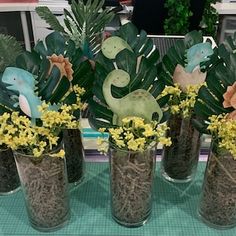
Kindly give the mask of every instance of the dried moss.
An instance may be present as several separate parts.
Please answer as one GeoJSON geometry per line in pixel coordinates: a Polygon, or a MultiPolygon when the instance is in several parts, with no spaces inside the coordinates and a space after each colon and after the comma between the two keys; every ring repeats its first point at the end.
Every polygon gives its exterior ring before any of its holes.
{"type": "Polygon", "coordinates": [[[213,226],[226,227],[236,226],[236,162],[228,152],[219,152],[215,147],[209,158],[204,179],[203,190],[199,206],[199,213],[202,218],[213,226]]]}
{"type": "Polygon", "coordinates": [[[111,183],[111,196],[112,204],[111,202],[112,213],[115,220],[121,224],[128,226],[140,226],[147,219],[151,212],[152,198],[152,189],[155,167],[155,150],[149,150],[142,153],[133,153],[123,152],[119,150],[112,150],[110,159],[111,183]]]}
{"type": "Polygon", "coordinates": [[[0,195],[3,194],[3,195],[15,190],[16,189],[20,186],[20,182],[16,166],[13,154],[11,150],[9,149],[3,149],[5,150],[0,150],[0,195]]]}
{"type": "Polygon", "coordinates": [[[54,158],[49,156],[45,156],[42,158],[37,158],[28,156],[24,156],[19,153],[15,153],[16,161],[21,181],[21,183],[24,194],[27,210],[29,219],[33,227],[40,230],[44,230],[56,228],[64,224],[64,222],[68,220],[69,216],[69,209],[68,186],[65,164],[64,159],[60,158],[54,158]]]}
{"type": "Polygon", "coordinates": [[[82,179],[84,175],[84,164],[85,166],[84,159],[84,150],[82,141],[81,137],[81,133],[79,129],[68,129],[63,131],[63,138],[65,151],[68,179],[69,183],[76,183],[81,182],[82,179]]]}
{"type": "Polygon", "coordinates": [[[171,128],[167,132],[167,136],[171,137],[172,143],[171,147],[164,147],[162,159],[162,172],[174,180],[187,180],[185,181],[191,180],[194,175],[196,171],[197,166],[199,157],[200,143],[200,135],[198,131],[192,126],[191,122],[191,118],[187,118],[183,119],[178,115],[172,115],[168,122],[168,126],[171,128]]]}

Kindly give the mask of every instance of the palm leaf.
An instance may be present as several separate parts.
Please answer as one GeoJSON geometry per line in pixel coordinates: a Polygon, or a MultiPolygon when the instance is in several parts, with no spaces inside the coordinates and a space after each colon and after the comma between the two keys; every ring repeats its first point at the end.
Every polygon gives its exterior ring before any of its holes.
{"type": "Polygon", "coordinates": [[[62,26],[56,17],[50,10],[47,6],[39,6],[35,8],[36,13],[44,20],[48,23],[53,30],[56,31],[60,32],[65,33],[63,26],[62,26]]]}
{"type": "Polygon", "coordinates": [[[71,11],[64,9],[64,23],[67,30],[66,31],[57,19],[47,7],[37,7],[36,11],[42,19],[46,20],[46,22],[50,25],[52,29],[56,31],[61,32],[66,36],[72,39],[76,44],[76,46],[81,48],[86,56],[89,56],[91,51],[96,52],[95,48],[96,49],[101,42],[101,34],[105,27],[114,17],[114,13],[108,10],[108,9],[101,11],[102,7],[104,4],[104,0],[98,1],[100,0],[88,1],[85,5],[84,1],[78,1],[78,3],[73,0],[71,6],[71,11]],[[100,38],[98,42],[94,38],[100,38]],[[88,44],[89,51],[88,53],[87,45],[88,44]]]}

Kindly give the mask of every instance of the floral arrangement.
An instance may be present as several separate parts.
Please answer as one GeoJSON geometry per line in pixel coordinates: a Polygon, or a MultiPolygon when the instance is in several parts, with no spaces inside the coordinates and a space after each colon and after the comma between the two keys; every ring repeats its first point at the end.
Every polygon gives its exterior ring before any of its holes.
{"type": "MultiPolygon", "coordinates": [[[[110,137],[109,140],[111,144],[118,148],[123,150],[136,151],[143,151],[154,144],[159,142],[164,145],[171,146],[171,142],[170,138],[166,138],[165,135],[168,128],[166,124],[162,124],[158,125],[157,121],[153,121],[149,123],[145,123],[143,118],[137,117],[127,117],[122,120],[122,125],[119,127],[106,129],[102,128],[98,130],[104,134],[104,132],[108,132],[110,137]]],[[[103,138],[98,138],[99,151],[103,152],[107,152],[107,140],[103,138]]]]}
{"type": "Polygon", "coordinates": [[[46,37],[45,45],[41,40],[30,53],[26,51],[17,56],[13,64],[15,67],[7,67],[1,77],[1,81],[0,112],[1,116],[0,135],[1,139],[0,146],[7,146],[14,150],[21,150],[25,153],[38,157],[43,153],[51,151],[61,140],[61,133],[62,129],[70,129],[79,128],[79,120],[80,112],[84,107],[84,102],[89,96],[91,88],[85,91],[84,87],[89,88],[93,80],[92,69],[90,63],[81,59],[82,55],[80,49],[75,50],[75,45],[72,40],[66,41],[60,33],[55,32],[46,37]],[[85,80],[83,76],[88,76],[85,80]]]}
{"type": "MultiPolygon", "coordinates": [[[[167,100],[157,97],[164,87],[161,82],[157,79],[157,71],[156,67],[158,63],[159,55],[158,49],[154,45],[152,40],[148,38],[145,31],[141,31],[139,38],[137,29],[131,22],[124,25],[110,37],[102,42],[101,49],[96,58],[94,93],[94,98],[89,100],[90,115],[89,120],[92,127],[98,130],[108,132],[110,136],[109,140],[110,144],[122,150],[139,151],[144,151],[153,142],[162,142],[168,145],[170,140],[164,138],[164,134],[167,129],[166,125],[157,125],[165,121],[165,115],[163,115],[162,107],[166,105],[167,100]]],[[[99,147],[100,151],[106,151],[107,148],[103,139],[98,139],[99,147]]]]}
{"type": "Polygon", "coordinates": [[[195,126],[203,133],[211,134],[214,140],[220,148],[224,148],[230,152],[235,159],[236,155],[236,114],[236,80],[235,76],[236,68],[235,59],[236,61],[236,55],[235,51],[236,47],[236,34],[234,38],[230,37],[220,45],[218,51],[215,53],[218,58],[218,63],[206,78],[206,85],[199,90],[198,97],[194,109],[200,119],[198,121],[194,121],[195,126]]]}

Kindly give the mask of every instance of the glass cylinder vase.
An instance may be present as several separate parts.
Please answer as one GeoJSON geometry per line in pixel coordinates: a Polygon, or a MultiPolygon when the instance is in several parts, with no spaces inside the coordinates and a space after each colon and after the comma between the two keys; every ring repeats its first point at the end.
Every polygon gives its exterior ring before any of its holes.
{"type": "Polygon", "coordinates": [[[198,213],[201,219],[209,226],[216,228],[230,228],[236,226],[236,162],[235,158],[227,151],[221,148],[219,148],[216,142],[212,142],[211,151],[208,158],[207,167],[206,167],[203,185],[202,192],[198,208],[198,213]]]}
{"type": "Polygon", "coordinates": [[[152,203],[152,192],[156,163],[156,144],[155,146],[147,149],[142,152],[132,152],[123,150],[110,146],[109,151],[110,175],[110,184],[111,206],[112,216],[115,221],[120,224],[127,227],[136,227],[144,225],[147,221],[151,213],[152,203]]]}
{"type": "Polygon", "coordinates": [[[169,181],[173,182],[182,183],[188,182],[192,180],[196,174],[197,166],[199,158],[200,146],[200,133],[193,127],[192,122],[192,117],[188,118],[183,118],[179,115],[172,115],[168,121],[167,125],[170,128],[167,132],[167,136],[171,138],[172,143],[170,147],[164,146],[162,155],[161,168],[161,172],[163,177],[169,181]]]}
{"type": "Polygon", "coordinates": [[[31,226],[37,230],[47,232],[56,230],[61,228],[69,221],[70,215],[70,211],[68,189],[68,182],[67,178],[65,158],[50,156],[54,153],[56,153],[61,149],[58,149],[53,152],[48,154],[44,154],[40,157],[36,157],[19,152],[14,152],[17,167],[23,192],[28,216],[31,226]]]}
{"type": "Polygon", "coordinates": [[[17,191],[20,189],[20,182],[17,170],[16,165],[13,154],[11,149],[5,148],[7,149],[0,149],[0,195],[8,195],[17,191]]]}
{"type": "Polygon", "coordinates": [[[63,138],[65,153],[67,170],[68,178],[68,182],[75,185],[79,184],[82,180],[84,176],[85,163],[84,160],[84,149],[82,141],[81,131],[78,129],[65,129],[63,132],[63,138]]]}

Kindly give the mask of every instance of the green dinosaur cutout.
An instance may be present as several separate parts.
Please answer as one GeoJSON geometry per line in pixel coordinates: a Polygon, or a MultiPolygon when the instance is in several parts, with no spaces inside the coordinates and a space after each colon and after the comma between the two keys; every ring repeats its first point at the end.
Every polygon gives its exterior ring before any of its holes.
{"type": "Polygon", "coordinates": [[[102,43],[101,49],[104,56],[110,59],[115,59],[116,55],[121,51],[124,49],[129,49],[127,50],[133,51],[127,42],[121,38],[117,36],[113,36],[108,38],[102,43]]]}
{"type": "Polygon", "coordinates": [[[158,113],[158,122],[160,121],[163,115],[162,111],[155,98],[147,91],[143,89],[138,89],[128,94],[122,98],[117,99],[112,96],[111,89],[112,84],[117,87],[124,87],[128,85],[130,81],[130,76],[125,70],[117,69],[110,72],[107,76],[103,84],[103,94],[106,101],[110,108],[114,112],[113,119],[113,125],[122,125],[122,119],[129,116],[135,116],[143,118],[147,122],[151,122],[154,113],[158,113]]]}

